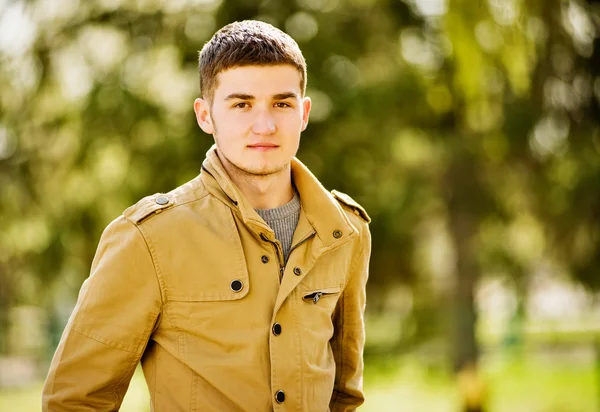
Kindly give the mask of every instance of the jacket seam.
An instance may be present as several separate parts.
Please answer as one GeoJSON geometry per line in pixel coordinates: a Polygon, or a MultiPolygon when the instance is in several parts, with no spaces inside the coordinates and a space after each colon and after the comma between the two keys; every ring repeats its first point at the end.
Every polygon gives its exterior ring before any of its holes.
{"type": "Polygon", "coordinates": [[[102,344],[137,356],[139,352],[132,350],[123,348],[119,346],[114,342],[105,340],[101,338],[97,335],[84,332],[76,329],[72,325],[71,331],[95,341],[102,344]]]}
{"type": "MultiPolygon", "coordinates": [[[[165,300],[164,283],[162,278],[162,274],[159,274],[160,270],[154,248],[149,241],[149,234],[138,225],[130,221],[134,227],[136,227],[142,239],[143,240],[150,255],[155,272],[155,276],[160,293],[161,301],[159,312],[153,322],[148,339],[148,341],[157,327],[157,320],[159,320],[159,316],[165,312],[165,300]]],[[[154,383],[154,387],[152,392],[152,399],[156,400],[155,390],[156,392],[156,383],[154,383]]],[[[158,366],[156,361],[154,365],[154,378],[155,380],[158,366]]],[[[139,359],[133,366],[134,369],[140,361],[139,359]]],[[[148,342],[145,343],[144,350],[146,349],[148,342]]],[[[115,385],[115,390],[119,386],[115,385]]]]}
{"type": "Polygon", "coordinates": [[[161,309],[164,304],[166,300],[166,292],[164,282],[154,247],[149,238],[149,234],[138,225],[134,225],[137,229],[141,236],[150,254],[153,265],[155,272],[155,276],[159,287],[161,298],[161,309]]]}
{"type": "Polygon", "coordinates": [[[119,397],[118,390],[119,385],[121,384],[130,373],[130,372],[135,370],[136,367],[139,362],[139,359],[136,359],[135,362],[130,362],[132,363],[124,372],[121,376],[121,377],[115,384],[112,391],[116,404],[120,405],[121,401],[122,403],[122,398],[119,397]]]}
{"type": "MultiPolygon", "coordinates": [[[[346,311],[347,307],[346,302],[347,297],[346,288],[351,282],[353,275],[355,275],[356,268],[360,257],[364,256],[365,246],[363,243],[357,258],[353,259],[350,269],[350,275],[348,278],[341,297],[342,307],[340,311],[342,315],[341,328],[341,341],[339,346],[340,348],[340,383],[344,385],[344,367],[345,363],[344,350],[345,346],[344,343],[346,340],[344,334],[345,333],[346,311]]],[[[334,386],[334,395],[332,402],[335,407],[335,403],[344,403],[340,401],[340,390],[335,390],[334,386]]],[[[346,387],[340,387],[343,392],[346,387]]]]}
{"type": "MultiPolygon", "coordinates": [[[[340,349],[340,383],[343,384],[344,380],[344,369],[345,361],[344,354],[345,344],[344,346],[345,338],[344,334],[345,332],[345,325],[346,312],[345,314],[346,306],[345,302],[346,298],[346,293],[345,289],[341,300],[342,306],[341,310],[342,318],[341,322],[340,341],[339,347],[340,349]]],[[[339,395],[340,390],[335,390],[335,396],[334,403],[337,402],[339,395]]]]}
{"type": "MultiPolygon", "coordinates": [[[[137,338],[134,345],[125,345],[119,342],[110,340],[103,337],[91,331],[87,328],[80,327],[80,325],[74,321],[71,326],[71,329],[79,334],[87,337],[92,339],[96,341],[107,345],[136,355],[140,353],[139,349],[141,344],[144,340],[143,334],[145,334],[146,330],[144,330],[142,336],[137,338]]],[[[87,312],[83,310],[80,312],[94,319],[94,317],[87,312]]]]}
{"type": "Polygon", "coordinates": [[[149,380],[146,380],[148,386],[150,398],[151,406],[151,410],[155,410],[157,399],[156,395],[157,385],[157,378],[159,359],[159,350],[155,347],[154,349],[155,353],[153,365],[152,387],[151,388],[149,380]]]}
{"type": "MultiPolygon", "coordinates": [[[[166,309],[166,288],[154,246],[154,245],[151,241],[149,233],[139,225],[132,224],[136,227],[146,246],[150,255],[155,272],[155,276],[157,281],[160,293],[161,299],[161,305],[159,313],[157,317],[163,314],[167,314],[168,317],[168,312],[166,309]]],[[[157,326],[156,323],[153,325],[153,329],[157,326]]],[[[151,331],[149,338],[154,332],[155,331],[151,331]]]]}
{"type": "Polygon", "coordinates": [[[192,370],[192,383],[190,401],[190,411],[192,412],[196,412],[197,410],[196,406],[197,402],[197,393],[199,382],[198,384],[199,379],[198,375],[194,372],[192,370]]]}
{"type": "MultiPolygon", "coordinates": [[[[170,296],[169,299],[170,302],[177,302],[184,303],[189,302],[230,301],[242,299],[247,293],[208,293],[204,294],[200,294],[195,296],[170,296]]],[[[247,280],[250,276],[238,276],[238,280],[247,280]]]]}
{"type": "MultiPolygon", "coordinates": [[[[171,316],[168,306],[169,298],[167,295],[166,286],[162,274],[154,246],[150,239],[149,234],[141,226],[137,226],[139,231],[145,234],[144,239],[151,254],[157,278],[161,292],[161,298],[164,310],[163,314],[166,315],[174,330],[176,330],[178,336],[177,340],[178,346],[178,352],[184,361],[186,358],[185,350],[186,342],[186,337],[182,330],[178,326],[171,316]]],[[[194,200],[195,201],[204,198],[205,196],[194,200]]]]}
{"type": "MultiPolygon", "coordinates": [[[[302,410],[302,402],[304,398],[303,393],[303,379],[305,363],[303,358],[302,343],[302,337],[300,332],[299,334],[300,327],[296,310],[293,310],[292,313],[293,318],[293,322],[296,326],[297,355],[299,359],[300,365],[299,372],[299,382],[298,404],[299,410],[302,410]]],[[[299,302],[295,299],[293,299],[294,305],[298,305],[299,302]]]]}
{"type": "MultiPolygon", "coordinates": [[[[184,361],[186,359],[185,348],[185,335],[171,317],[168,307],[168,297],[164,280],[154,245],[151,241],[150,236],[145,229],[137,225],[136,226],[142,235],[150,252],[155,270],[155,272],[161,293],[162,309],[164,308],[163,314],[167,317],[173,328],[173,329],[177,331],[178,352],[184,361]]],[[[204,198],[205,196],[201,197],[192,201],[197,201],[204,198]]],[[[193,202],[191,201],[187,203],[193,202]]]]}
{"type": "MultiPolygon", "coordinates": [[[[172,207],[166,208],[165,211],[169,210],[173,210],[180,206],[181,206],[198,201],[199,201],[206,197],[210,195],[210,193],[205,188],[205,193],[198,197],[187,200],[179,203],[175,203],[172,207]]],[[[174,199],[177,199],[186,194],[184,192],[183,194],[177,195],[173,195],[174,199]]]]}
{"type": "MultiPolygon", "coordinates": [[[[123,214],[126,220],[138,227],[144,223],[155,214],[167,212],[175,209],[181,206],[198,201],[211,194],[207,191],[200,196],[177,203],[174,201],[184,196],[187,192],[179,194],[173,194],[174,191],[166,193],[167,196],[171,195],[174,200],[173,204],[169,204],[162,206],[154,204],[152,209],[138,218],[134,218],[135,212],[127,213],[126,215],[127,209],[123,214]]],[[[140,204],[145,199],[149,200],[157,195],[150,195],[139,201],[140,204]]],[[[131,207],[135,209],[136,205],[131,207]]]]}

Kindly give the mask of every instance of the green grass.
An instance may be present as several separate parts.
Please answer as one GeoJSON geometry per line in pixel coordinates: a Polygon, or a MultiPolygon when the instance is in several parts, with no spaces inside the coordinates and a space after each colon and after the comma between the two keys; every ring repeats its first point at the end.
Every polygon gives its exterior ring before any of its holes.
{"type": "Polygon", "coordinates": [[[490,410],[494,411],[531,412],[592,412],[600,410],[599,385],[593,363],[556,361],[550,357],[503,364],[497,361],[489,366],[485,376],[490,382],[490,410]]]}
{"type": "Polygon", "coordinates": [[[14,390],[6,389],[0,390],[0,411],[5,412],[19,411],[26,412],[40,411],[41,405],[41,393],[42,385],[41,383],[30,388],[22,389],[12,389],[14,390]]]}
{"type": "MultiPolygon", "coordinates": [[[[593,362],[578,359],[554,358],[550,355],[533,355],[518,359],[499,356],[482,362],[482,377],[487,391],[487,412],[594,412],[600,410],[600,387],[593,362]]],[[[425,366],[425,362],[412,356],[391,361],[396,371],[390,371],[390,365],[380,367],[367,365],[365,372],[365,390],[368,399],[362,411],[456,412],[460,410],[460,393],[451,372],[425,366]]]]}
{"type": "MultiPolygon", "coordinates": [[[[0,412],[36,412],[41,410],[41,394],[43,384],[40,382],[34,386],[24,389],[0,390],[0,412]]],[[[149,399],[149,393],[140,368],[138,368],[132,380],[128,391],[121,407],[121,411],[128,412],[150,412],[149,399]]]]}
{"type": "MultiPolygon", "coordinates": [[[[481,367],[486,384],[488,396],[488,412],[592,412],[600,410],[594,365],[590,362],[554,359],[550,356],[532,356],[519,360],[498,357],[486,360],[481,367]]],[[[452,376],[448,371],[426,366],[422,359],[408,356],[394,359],[384,363],[368,363],[365,372],[365,392],[368,400],[360,410],[366,412],[404,411],[409,412],[458,412],[460,404],[459,392],[452,376]]],[[[23,390],[0,390],[0,411],[34,412],[40,410],[41,383],[23,390]]],[[[121,409],[126,412],[149,412],[148,390],[139,369],[135,374],[121,409]]]]}

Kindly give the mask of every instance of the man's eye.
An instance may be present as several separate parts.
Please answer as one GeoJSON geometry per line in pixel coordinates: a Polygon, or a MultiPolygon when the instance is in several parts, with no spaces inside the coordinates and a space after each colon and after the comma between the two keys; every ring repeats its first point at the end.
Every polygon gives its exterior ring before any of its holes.
{"type": "Polygon", "coordinates": [[[291,107],[290,104],[283,102],[278,102],[274,105],[279,108],[284,108],[291,107]]]}
{"type": "Polygon", "coordinates": [[[249,104],[245,102],[241,102],[236,104],[232,107],[239,108],[243,108],[241,109],[249,107],[249,104]]]}

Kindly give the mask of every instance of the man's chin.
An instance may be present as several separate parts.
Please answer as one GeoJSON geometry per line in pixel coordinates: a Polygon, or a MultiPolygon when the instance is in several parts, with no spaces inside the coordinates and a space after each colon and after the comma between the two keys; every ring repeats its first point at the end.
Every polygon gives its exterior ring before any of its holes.
{"type": "Polygon", "coordinates": [[[285,166],[264,165],[262,166],[249,166],[237,167],[247,175],[257,176],[261,176],[261,177],[273,175],[280,173],[281,171],[285,169],[285,166]]]}
{"type": "Polygon", "coordinates": [[[220,156],[224,166],[232,172],[242,175],[259,177],[263,177],[278,174],[287,168],[287,164],[276,164],[269,162],[262,161],[248,162],[251,159],[240,159],[241,161],[233,162],[225,156],[220,156]],[[246,162],[242,161],[246,160],[246,162]]]}

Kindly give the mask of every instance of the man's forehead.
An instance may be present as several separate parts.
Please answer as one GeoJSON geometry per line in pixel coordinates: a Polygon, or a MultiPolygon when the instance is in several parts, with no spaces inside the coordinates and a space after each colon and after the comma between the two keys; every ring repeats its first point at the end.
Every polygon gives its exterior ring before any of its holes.
{"type": "Polygon", "coordinates": [[[294,93],[297,97],[301,97],[301,73],[293,66],[285,64],[283,65],[251,66],[240,66],[225,70],[219,73],[216,78],[215,97],[223,99],[232,94],[238,94],[251,95],[257,97],[272,97],[284,94],[294,93]]]}

